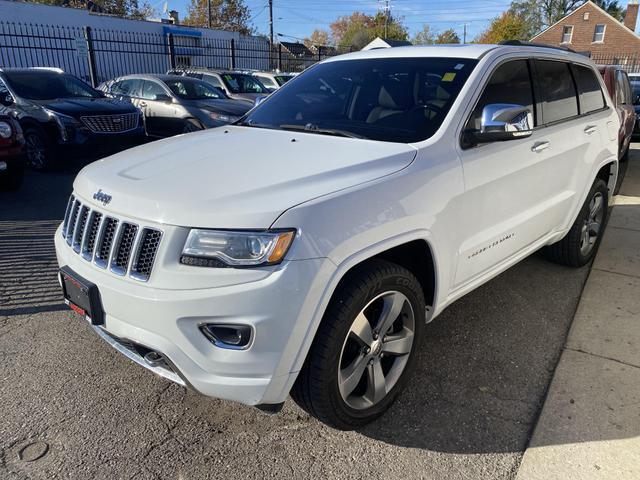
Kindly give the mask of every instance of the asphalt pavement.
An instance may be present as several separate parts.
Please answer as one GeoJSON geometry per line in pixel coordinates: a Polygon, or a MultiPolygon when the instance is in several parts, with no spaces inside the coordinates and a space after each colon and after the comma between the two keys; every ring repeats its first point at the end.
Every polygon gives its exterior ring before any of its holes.
{"type": "Polygon", "coordinates": [[[571,269],[549,263],[537,253],[451,306],[428,327],[415,372],[407,388],[384,417],[360,431],[336,432],[314,420],[289,400],[280,414],[268,415],[250,407],[201,396],[169,382],[133,364],[99,339],[85,322],[63,305],[56,278],[57,268],[52,238],[72,188],[73,172],[41,174],[29,173],[21,191],[0,196],[0,479],[71,479],[338,478],[513,479],[535,425],[577,305],[589,268],[571,269]]]}

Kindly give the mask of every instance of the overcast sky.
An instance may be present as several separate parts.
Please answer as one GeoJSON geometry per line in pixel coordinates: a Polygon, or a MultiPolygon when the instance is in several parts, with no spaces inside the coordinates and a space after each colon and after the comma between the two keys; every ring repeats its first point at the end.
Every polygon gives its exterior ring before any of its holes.
{"type": "MultiPolygon", "coordinates": [[[[508,8],[511,0],[391,0],[391,11],[394,16],[404,17],[404,23],[409,30],[411,35],[420,30],[425,23],[430,25],[436,33],[453,27],[462,39],[463,24],[467,23],[468,39],[471,39],[487,27],[492,19],[508,8]]],[[[284,39],[290,41],[308,36],[314,29],[319,28],[329,30],[329,26],[338,16],[347,15],[356,10],[371,14],[382,8],[384,2],[373,0],[274,0],[274,32],[290,36],[284,39]]],[[[251,10],[252,22],[259,33],[268,33],[269,29],[268,0],[244,0],[251,10]]],[[[178,10],[183,18],[190,0],[169,0],[169,8],[178,10]]],[[[151,0],[155,7],[161,9],[164,1],[151,0]]]]}

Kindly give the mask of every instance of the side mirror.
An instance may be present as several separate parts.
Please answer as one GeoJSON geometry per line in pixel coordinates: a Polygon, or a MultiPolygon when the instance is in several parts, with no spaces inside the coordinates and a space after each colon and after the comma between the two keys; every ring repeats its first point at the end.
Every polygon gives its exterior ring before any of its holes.
{"type": "Polygon", "coordinates": [[[156,94],[154,98],[155,101],[165,102],[169,103],[173,101],[173,100],[169,95],[165,94],[156,94]]]}
{"type": "Polygon", "coordinates": [[[8,107],[14,104],[15,102],[14,98],[13,97],[10,93],[6,92],[7,93],[0,93],[0,104],[6,107],[8,107]]]}
{"type": "Polygon", "coordinates": [[[533,131],[533,115],[530,109],[521,105],[513,104],[488,104],[483,109],[481,120],[480,131],[468,131],[469,140],[475,144],[499,141],[513,140],[530,136],[533,131]]]}

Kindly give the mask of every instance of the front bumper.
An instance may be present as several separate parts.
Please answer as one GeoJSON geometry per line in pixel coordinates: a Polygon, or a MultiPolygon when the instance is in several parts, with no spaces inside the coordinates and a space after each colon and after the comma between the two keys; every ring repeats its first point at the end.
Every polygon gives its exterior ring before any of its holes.
{"type": "Polygon", "coordinates": [[[121,133],[94,133],[87,129],[75,129],[68,132],[68,138],[65,142],[60,137],[56,145],[57,150],[73,156],[78,155],[85,155],[89,153],[101,154],[107,152],[113,152],[126,149],[140,144],[146,141],[146,133],[144,127],[140,127],[121,133]]]}
{"type": "MultiPolygon", "coordinates": [[[[105,314],[105,324],[99,329],[120,344],[132,343],[161,354],[168,359],[168,368],[187,384],[206,395],[253,405],[281,403],[285,400],[297,374],[292,368],[309,331],[313,312],[326,283],[335,270],[332,263],[325,259],[290,261],[274,267],[267,274],[257,277],[248,271],[250,281],[244,282],[237,276],[232,284],[200,288],[191,284],[187,289],[168,288],[165,282],[162,288],[117,276],[86,261],[68,246],[58,229],[55,236],[56,251],[60,266],[66,265],[83,277],[97,285],[105,314]],[[247,350],[224,349],[213,345],[198,329],[203,323],[233,323],[251,326],[255,335],[247,350]]],[[[198,275],[203,275],[203,267],[184,267],[197,270],[198,275]]],[[[215,277],[216,268],[205,272],[215,277]]],[[[163,260],[158,258],[158,268],[162,268],[163,260]]],[[[148,368],[145,362],[131,359],[148,368]]],[[[175,377],[162,375],[180,383],[175,377]]]]}

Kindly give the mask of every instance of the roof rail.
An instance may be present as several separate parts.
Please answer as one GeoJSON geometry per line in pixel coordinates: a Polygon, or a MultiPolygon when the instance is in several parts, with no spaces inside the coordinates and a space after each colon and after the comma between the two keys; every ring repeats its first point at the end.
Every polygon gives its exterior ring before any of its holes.
{"type": "Polygon", "coordinates": [[[499,42],[499,45],[516,46],[525,46],[547,48],[561,50],[566,51],[572,53],[576,53],[575,51],[567,47],[564,47],[532,42],[525,42],[518,40],[506,40],[499,42]]]}

